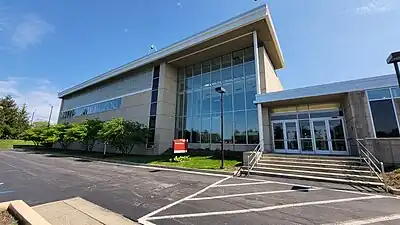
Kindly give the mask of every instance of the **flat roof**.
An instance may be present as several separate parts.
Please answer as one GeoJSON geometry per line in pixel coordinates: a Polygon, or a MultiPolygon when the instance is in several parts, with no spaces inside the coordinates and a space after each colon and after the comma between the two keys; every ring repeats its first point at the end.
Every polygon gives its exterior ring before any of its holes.
{"type": "Polygon", "coordinates": [[[326,84],[306,87],[300,88],[290,89],[276,92],[272,92],[258,95],[256,97],[255,103],[268,103],[288,100],[320,96],[337,94],[370,89],[380,88],[392,86],[397,86],[397,78],[395,74],[387,75],[344,81],[326,84]]]}
{"type": "MultiPolygon", "coordinates": [[[[216,40],[217,38],[247,26],[250,26],[259,21],[265,21],[268,32],[268,37],[259,37],[261,41],[268,42],[267,49],[273,65],[275,69],[283,68],[283,57],[269,11],[266,4],[258,7],[230,19],[203,31],[171,45],[126,64],[71,87],[64,90],[58,93],[58,97],[61,98],[68,95],[119,75],[123,73],[158,61],[180,52],[185,52],[198,45],[208,42],[212,43],[212,40],[216,40]]],[[[259,26],[254,26],[254,29],[260,29],[259,26]]],[[[226,38],[230,38],[228,34],[226,38]]]]}

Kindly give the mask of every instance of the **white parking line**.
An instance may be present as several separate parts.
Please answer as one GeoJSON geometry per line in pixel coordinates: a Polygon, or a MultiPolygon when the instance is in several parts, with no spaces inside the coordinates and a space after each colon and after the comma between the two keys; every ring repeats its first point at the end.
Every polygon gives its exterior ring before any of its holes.
{"type": "Polygon", "coordinates": [[[361,220],[351,220],[337,223],[325,224],[326,225],[363,225],[388,221],[400,219],[400,214],[392,214],[392,215],[377,217],[361,220]]]}
{"type": "MultiPolygon", "coordinates": [[[[279,190],[277,191],[271,191],[257,192],[247,193],[235,194],[227,195],[213,196],[205,197],[193,198],[186,200],[189,201],[193,201],[206,200],[217,199],[234,197],[247,196],[254,195],[273,194],[280,193],[299,192],[299,190],[279,190]]],[[[322,188],[314,188],[310,189],[306,189],[310,191],[315,190],[319,190],[322,188]]]]}
{"type": "MultiPolygon", "coordinates": [[[[138,219],[138,222],[144,224],[147,222],[148,218],[160,212],[165,210],[178,204],[195,196],[204,192],[210,188],[214,187],[214,186],[219,184],[231,178],[232,177],[227,177],[225,178],[220,180],[208,186],[193,194],[181,199],[163,207],[148,214],[138,219]]],[[[149,224],[148,222],[147,224],[149,224]]]]}
{"type": "Polygon", "coordinates": [[[5,183],[0,183],[0,185],[3,185],[5,183]]]}
{"type": "Polygon", "coordinates": [[[225,187],[238,186],[251,185],[255,185],[262,184],[273,183],[270,181],[264,181],[260,182],[246,183],[239,183],[227,184],[223,184],[217,185],[214,187],[225,187]]]}
{"type": "Polygon", "coordinates": [[[240,214],[254,212],[268,211],[278,209],[306,206],[313,205],[318,205],[335,203],[346,202],[361,200],[376,199],[383,198],[387,198],[387,196],[373,195],[375,196],[367,196],[352,198],[339,199],[331,200],[318,201],[306,202],[273,206],[258,208],[254,208],[237,210],[223,211],[211,212],[201,213],[183,214],[171,215],[151,217],[147,217],[146,220],[154,220],[167,219],[184,218],[199,217],[219,215],[240,214]]]}

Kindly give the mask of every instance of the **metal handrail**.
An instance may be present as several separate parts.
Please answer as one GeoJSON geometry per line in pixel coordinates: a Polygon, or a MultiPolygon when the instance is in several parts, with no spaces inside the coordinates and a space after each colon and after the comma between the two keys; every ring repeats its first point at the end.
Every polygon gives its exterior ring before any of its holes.
{"type": "Polygon", "coordinates": [[[388,186],[383,162],[379,161],[368,149],[361,141],[361,139],[357,139],[357,143],[358,151],[360,159],[360,163],[363,159],[366,162],[370,169],[371,175],[373,173],[377,176],[380,181],[384,183],[385,189],[387,192],[388,190],[388,186]],[[379,168],[377,164],[379,164],[381,168],[379,168]]]}
{"type": "Polygon", "coordinates": [[[257,153],[262,153],[263,151],[264,144],[262,139],[257,146],[254,149],[251,154],[247,156],[247,175],[251,174],[250,173],[250,170],[256,165],[261,157],[262,154],[257,155],[259,154],[257,153]],[[250,159],[251,157],[251,161],[250,159]]]}

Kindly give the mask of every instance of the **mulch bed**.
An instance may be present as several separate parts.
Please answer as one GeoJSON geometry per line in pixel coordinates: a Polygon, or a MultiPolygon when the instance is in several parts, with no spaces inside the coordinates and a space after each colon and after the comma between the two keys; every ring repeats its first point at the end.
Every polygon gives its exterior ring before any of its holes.
{"type": "Polygon", "coordinates": [[[0,225],[17,225],[19,224],[17,220],[7,211],[3,211],[1,212],[0,213],[0,225]]]}
{"type": "Polygon", "coordinates": [[[398,169],[391,172],[388,172],[387,174],[388,182],[389,186],[391,186],[395,188],[400,189],[400,169],[398,169]]]}

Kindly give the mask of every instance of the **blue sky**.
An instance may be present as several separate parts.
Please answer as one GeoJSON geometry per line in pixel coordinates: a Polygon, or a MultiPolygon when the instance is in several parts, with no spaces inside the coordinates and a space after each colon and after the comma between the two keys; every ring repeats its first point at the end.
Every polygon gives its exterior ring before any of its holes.
{"type": "Polygon", "coordinates": [[[27,103],[29,112],[36,110],[36,119],[46,119],[50,103],[58,109],[60,101],[56,98],[57,92],[133,60],[149,53],[150,45],[154,44],[159,48],[163,47],[262,4],[267,3],[270,9],[285,60],[285,68],[277,71],[285,89],[337,81],[393,73],[393,67],[385,64],[385,60],[389,53],[400,49],[400,31],[398,22],[400,18],[400,1],[396,0],[208,0],[135,0],[102,1],[90,0],[81,1],[27,0],[0,0],[0,95],[11,94],[15,96],[19,104],[27,103]]]}

